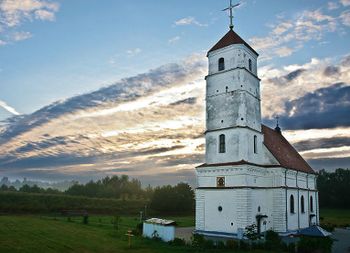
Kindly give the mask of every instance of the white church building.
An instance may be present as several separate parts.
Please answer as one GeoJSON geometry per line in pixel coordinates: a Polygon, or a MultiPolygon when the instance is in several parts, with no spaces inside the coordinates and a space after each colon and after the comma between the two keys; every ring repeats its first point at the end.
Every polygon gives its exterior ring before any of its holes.
{"type": "Polygon", "coordinates": [[[261,124],[261,111],[260,80],[257,73],[257,63],[258,53],[241,38],[238,34],[234,32],[231,26],[227,34],[222,38],[209,51],[207,55],[209,62],[209,72],[206,78],[206,130],[205,134],[206,148],[205,163],[196,168],[197,183],[196,194],[196,224],[195,233],[211,236],[228,237],[240,237],[247,226],[256,224],[259,232],[271,229],[283,235],[291,234],[300,229],[319,223],[318,192],[316,186],[316,173],[283,136],[279,127],[273,129],[261,124]]]}

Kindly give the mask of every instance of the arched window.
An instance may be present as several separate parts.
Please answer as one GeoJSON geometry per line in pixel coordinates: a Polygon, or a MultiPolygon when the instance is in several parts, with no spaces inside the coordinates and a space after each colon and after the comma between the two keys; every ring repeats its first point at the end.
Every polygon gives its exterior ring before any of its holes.
{"type": "Polygon", "coordinates": [[[249,64],[249,71],[252,71],[252,60],[250,58],[248,62],[249,64]]]}
{"type": "Polygon", "coordinates": [[[221,71],[225,69],[225,63],[224,58],[219,58],[218,63],[218,70],[221,71]]]}
{"type": "Polygon", "coordinates": [[[313,212],[313,198],[314,197],[310,196],[310,211],[313,212]]]}
{"type": "Polygon", "coordinates": [[[294,213],[294,197],[292,194],[290,197],[290,213],[294,213]]]}
{"type": "Polygon", "coordinates": [[[219,153],[225,153],[225,135],[223,134],[222,133],[219,137],[219,153]]]}
{"type": "Polygon", "coordinates": [[[255,155],[257,152],[257,137],[258,136],[254,135],[254,141],[253,145],[255,146],[253,146],[254,150],[255,155]]]}
{"type": "Polygon", "coordinates": [[[301,199],[301,212],[304,213],[305,213],[304,197],[302,194],[301,199]]]}

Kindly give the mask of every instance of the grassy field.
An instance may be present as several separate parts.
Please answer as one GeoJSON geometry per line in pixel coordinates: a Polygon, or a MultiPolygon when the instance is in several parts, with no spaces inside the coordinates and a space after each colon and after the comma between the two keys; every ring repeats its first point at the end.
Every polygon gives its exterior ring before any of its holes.
{"type": "Polygon", "coordinates": [[[350,226],[350,210],[344,209],[330,209],[322,208],[324,209],[320,209],[320,222],[323,223],[328,223],[333,224],[338,227],[343,227],[350,226]]]}
{"type": "MultiPolygon", "coordinates": [[[[127,236],[124,235],[128,229],[133,229],[138,222],[137,218],[133,217],[121,217],[121,224],[117,232],[111,223],[111,216],[94,216],[90,218],[88,225],[84,225],[81,218],[75,218],[68,222],[67,218],[30,216],[0,216],[0,252],[12,253],[13,252],[19,252],[23,253],[30,252],[40,253],[69,252],[116,252],[120,253],[127,252],[137,252],[141,253],[154,252],[180,253],[181,252],[196,252],[196,250],[186,246],[172,246],[166,243],[142,238],[141,236],[136,236],[132,238],[132,248],[129,250],[127,236]]],[[[174,217],[182,225],[189,224],[193,224],[192,217],[186,217],[182,218],[174,217]]],[[[210,250],[206,252],[230,252],[222,250],[210,250]]],[[[253,251],[257,253],[267,253],[267,251],[253,251]]]]}

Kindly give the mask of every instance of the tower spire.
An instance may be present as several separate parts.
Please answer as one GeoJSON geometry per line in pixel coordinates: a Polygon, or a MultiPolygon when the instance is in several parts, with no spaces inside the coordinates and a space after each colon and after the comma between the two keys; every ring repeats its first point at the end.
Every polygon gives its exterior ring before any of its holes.
{"type": "Polygon", "coordinates": [[[279,126],[279,116],[274,117],[276,118],[276,124],[275,131],[279,133],[281,133],[281,128],[279,126]]]}
{"type": "Polygon", "coordinates": [[[237,7],[241,4],[239,3],[233,5],[232,2],[232,0],[230,0],[230,4],[229,7],[226,8],[221,11],[224,11],[229,10],[230,26],[228,27],[232,30],[234,26],[233,23],[233,8],[237,7]]]}

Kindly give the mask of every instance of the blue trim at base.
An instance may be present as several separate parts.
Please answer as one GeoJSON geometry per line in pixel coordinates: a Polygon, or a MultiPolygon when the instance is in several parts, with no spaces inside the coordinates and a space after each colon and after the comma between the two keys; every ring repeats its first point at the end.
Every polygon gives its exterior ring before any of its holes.
{"type": "MultiPolygon", "coordinates": [[[[195,230],[192,232],[195,234],[200,234],[206,236],[218,237],[225,238],[238,238],[238,234],[236,233],[231,233],[215,231],[196,230],[195,230]]],[[[298,234],[298,231],[300,230],[289,230],[285,232],[277,232],[280,236],[284,237],[285,236],[294,235],[298,234]]]]}
{"type": "Polygon", "coordinates": [[[237,233],[230,233],[224,232],[212,231],[196,230],[195,229],[193,233],[198,234],[204,235],[207,236],[219,237],[232,238],[237,238],[237,233]]]}

